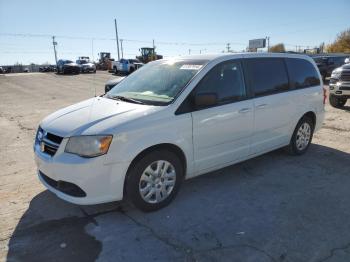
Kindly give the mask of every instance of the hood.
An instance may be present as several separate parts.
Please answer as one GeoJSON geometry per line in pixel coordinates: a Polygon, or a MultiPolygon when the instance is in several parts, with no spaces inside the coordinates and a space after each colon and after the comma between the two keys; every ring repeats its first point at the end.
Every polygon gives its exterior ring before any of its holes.
{"type": "Polygon", "coordinates": [[[73,62],[74,63],[67,63],[63,65],[65,66],[79,66],[79,65],[73,62]]]}
{"type": "Polygon", "coordinates": [[[92,67],[96,66],[92,63],[86,63],[81,65],[83,67],[92,67]]]}
{"type": "Polygon", "coordinates": [[[40,125],[44,130],[62,137],[67,137],[75,135],[89,135],[107,133],[112,133],[117,126],[135,119],[141,117],[145,116],[153,112],[157,111],[160,107],[123,102],[118,100],[114,100],[102,97],[96,97],[59,110],[45,118],[40,125]]]}
{"type": "Polygon", "coordinates": [[[341,67],[344,69],[350,69],[350,64],[345,64],[341,67]]]}

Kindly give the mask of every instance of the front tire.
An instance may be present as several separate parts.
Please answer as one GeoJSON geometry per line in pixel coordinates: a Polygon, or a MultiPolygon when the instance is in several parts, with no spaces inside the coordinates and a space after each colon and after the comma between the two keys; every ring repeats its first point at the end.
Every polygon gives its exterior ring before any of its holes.
{"type": "Polygon", "coordinates": [[[293,155],[300,155],[304,154],[307,150],[312,140],[314,128],[314,124],[311,118],[306,116],[304,116],[298,123],[293,133],[290,143],[287,148],[288,152],[293,155]]]}
{"type": "Polygon", "coordinates": [[[341,108],[346,104],[347,100],[346,98],[339,97],[332,94],[330,94],[329,99],[330,104],[334,107],[337,108],[341,108]]]}
{"type": "Polygon", "coordinates": [[[160,150],[149,153],[140,159],[132,166],[130,168],[127,175],[126,184],[126,193],[129,200],[138,208],[147,212],[158,210],[168,205],[175,197],[179,189],[184,176],[184,168],[179,158],[175,153],[165,150],[160,150]]]}

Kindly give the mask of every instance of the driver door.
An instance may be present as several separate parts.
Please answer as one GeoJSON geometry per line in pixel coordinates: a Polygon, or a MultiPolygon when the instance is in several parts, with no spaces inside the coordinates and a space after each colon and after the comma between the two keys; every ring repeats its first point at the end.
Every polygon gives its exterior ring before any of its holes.
{"type": "Polygon", "coordinates": [[[248,156],[250,152],[250,143],[253,127],[253,103],[248,97],[244,81],[241,62],[237,60],[232,60],[215,66],[199,83],[194,91],[194,95],[204,93],[216,93],[218,98],[217,104],[209,107],[198,110],[192,111],[194,156],[196,173],[201,173],[232,164],[248,156]]]}

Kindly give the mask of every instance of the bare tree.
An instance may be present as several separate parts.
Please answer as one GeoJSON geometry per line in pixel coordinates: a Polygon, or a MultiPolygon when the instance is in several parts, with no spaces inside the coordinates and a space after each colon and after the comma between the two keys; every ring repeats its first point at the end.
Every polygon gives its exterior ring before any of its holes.
{"type": "Polygon", "coordinates": [[[327,52],[333,52],[331,53],[339,52],[346,53],[350,53],[350,28],[346,30],[339,33],[335,41],[327,46],[326,48],[327,52]]]}

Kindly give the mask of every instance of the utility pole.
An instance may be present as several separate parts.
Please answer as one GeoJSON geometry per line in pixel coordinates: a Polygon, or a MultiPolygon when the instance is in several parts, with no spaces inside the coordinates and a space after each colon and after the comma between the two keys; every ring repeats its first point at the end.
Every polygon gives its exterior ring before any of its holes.
{"type": "Polygon", "coordinates": [[[156,46],[155,48],[155,42],[153,38],[152,43],[153,47],[153,51],[152,56],[153,56],[152,60],[157,60],[157,58],[155,50],[156,46]]]}
{"type": "Polygon", "coordinates": [[[92,58],[92,62],[94,62],[94,40],[92,37],[91,42],[91,46],[92,58]]]}
{"type": "Polygon", "coordinates": [[[190,56],[191,53],[191,49],[188,50],[190,56]]]}
{"type": "Polygon", "coordinates": [[[55,36],[52,36],[53,45],[55,57],[56,69],[57,67],[57,54],[55,46],[57,45],[57,42],[55,40],[55,36]]]}
{"type": "Polygon", "coordinates": [[[267,52],[269,52],[270,48],[270,37],[268,36],[266,37],[267,43],[267,52]]]}
{"type": "Polygon", "coordinates": [[[227,52],[230,52],[230,43],[227,43],[226,48],[227,48],[227,52]]]}
{"type": "Polygon", "coordinates": [[[115,25],[116,39],[118,55],[118,62],[120,60],[119,45],[118,32],[117,27],[117,23],[116,19],[114,19],[115,25]]]}
{"type": "Polygon", "coordinates": [[[121,49],[121,56],[123,60],[123,39],[120,39],[121,49]]]}

